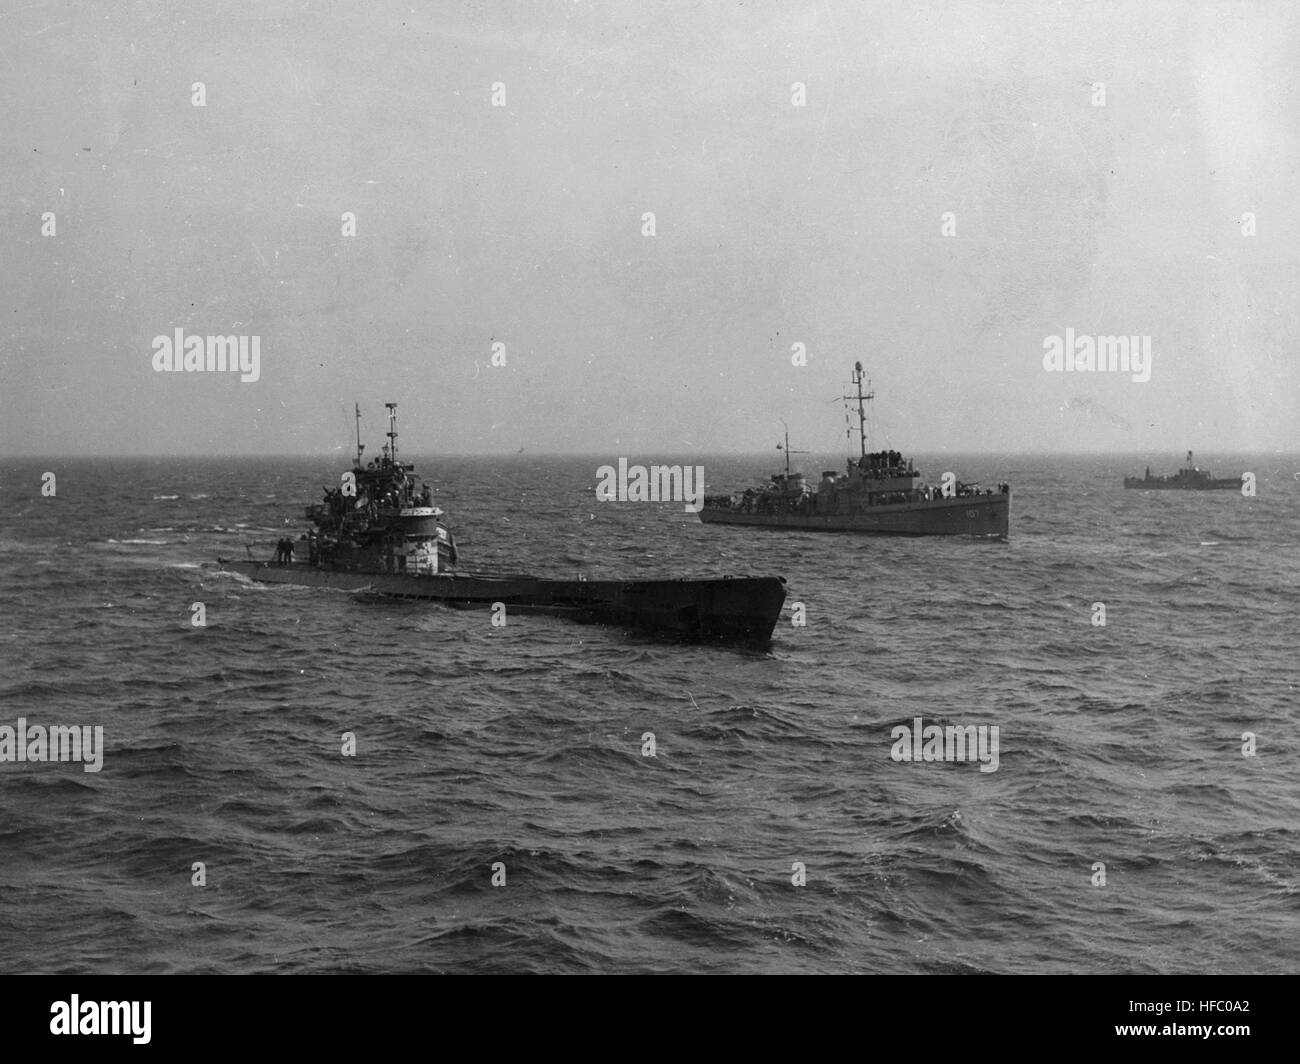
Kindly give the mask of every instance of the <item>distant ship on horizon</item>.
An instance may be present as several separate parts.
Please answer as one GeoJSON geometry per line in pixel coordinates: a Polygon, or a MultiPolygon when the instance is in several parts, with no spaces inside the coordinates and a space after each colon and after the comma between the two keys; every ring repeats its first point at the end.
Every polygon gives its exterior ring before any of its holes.
{"type": "Polygon", "coordinates": [[[1193,460],[1193,452],[1188,450],[1186,460],[1186,466],[1173,475],[1153,477],[1148,465],[1143,478],[1131,477],[1124,477],[1124,488],[1129,489],[1172,490],[1228,490],[1240,488],[1242,483],[1241,478],[1214,478],[1208,470],[1202,470],[1195,466],[1193,460]]]}

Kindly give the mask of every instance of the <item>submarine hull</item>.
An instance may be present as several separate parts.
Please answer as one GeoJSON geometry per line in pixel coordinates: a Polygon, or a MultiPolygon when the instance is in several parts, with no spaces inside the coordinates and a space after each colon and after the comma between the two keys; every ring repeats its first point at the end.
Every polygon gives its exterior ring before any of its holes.
{"type": "Polygon", "coordinates": [[[522,575],[508,576],[466,573],[410,574],[327,569],[301,564],[279,565],[267,562],[219,560],[221,568],[263,583],[319,587],[350,591],[366,590],[386,596],[434,601],[457,607],[488,608],[499,602],[507,609],[566,617],[577,621],[668,632],[694,639],[761,643],[769,640],[781,613],[786,593],[782,577],[751,577],[667,580],[553,580],[522,575]]]}
{"type": "Polygon", "coordinates": [[[1010,493],[1004,494],[948,498],[861,507],[854,511],[823,513],[745,511],[738,507],[704,507],[698,512],[702,522],[773,528],[909,536],[950,535],[1006,539],[1009,531],[1010,493]]]}

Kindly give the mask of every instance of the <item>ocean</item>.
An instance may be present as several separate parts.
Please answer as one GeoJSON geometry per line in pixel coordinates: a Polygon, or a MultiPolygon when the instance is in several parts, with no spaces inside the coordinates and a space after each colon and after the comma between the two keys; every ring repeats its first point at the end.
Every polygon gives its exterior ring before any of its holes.
{"type": "MultiPolygon", "coordinates": [[[[215,568],[216,557],[272,556],[276,538],[306,530],[301,511],[337,481],[347,459],[6,459],[3,468],[0,727],[102,726],[102,762],[0,762],[0,971],[7,973],[1276,973],[1300,971],[1297,649],[1300,645],[1300,455],[1205,455],[1217,476],[1253,471],[1258,494],[1124,491],[1124,474],[1176,468],[1170,456],[917,456],[931,483],[946,469],[966,480],[1013,484],[1008,541],[887,538],[704,526],[679,503],[602,503],[591,493],[604,458],[409,458],[432,485],[466,564],[560,576],[783,575],[788,607],[767,649],[698,645],[540,616],[508,617],[336,591],[261,586],[215,568]],[[997,728],[997,761],[895,759],[917,717],[926,726],[997,728]],[[43,472],[55,473],[54,497],[41,495],[43,472]]],[[[763,480],[777,467],[769,457],[699,457],[712,493],[763,480]]]]}

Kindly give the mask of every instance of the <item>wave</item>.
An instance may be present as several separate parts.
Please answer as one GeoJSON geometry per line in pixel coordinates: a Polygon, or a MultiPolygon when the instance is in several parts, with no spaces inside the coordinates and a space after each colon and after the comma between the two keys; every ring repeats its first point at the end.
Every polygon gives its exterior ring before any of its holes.
{"type": "Polygon", "coordinates": [[[1208,538],[1211,537],[1216,541],[1241,542],[1252,542],[1256,537],[1248,535],[1235,535],[1227,533],[1214,529],[1207,529],[1200,534],[1208,538]]]}

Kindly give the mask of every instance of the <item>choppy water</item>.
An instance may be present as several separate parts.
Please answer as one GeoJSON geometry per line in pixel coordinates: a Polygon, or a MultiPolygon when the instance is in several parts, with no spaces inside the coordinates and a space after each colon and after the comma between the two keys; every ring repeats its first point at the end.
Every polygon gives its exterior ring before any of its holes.
{"type": "MultiPolygon", "coordinates": [[[[820,972],[1280,972],[1298,970],[1297,647],[1300,643],[1300,458],[1206,456],[1219,475],[1255,471],[1260,494],[1124,492],[1122,475],[1171,460],[921,457],[931,480],[942,470],[1015,487],[1009,543],[892,539],[704,527],[678,505],[598,504],[590,493],[599,459],[420,460],[468,559],[557,575],[778,573],[807,610],[806,628],[783,621],[768,653],[685,645],[537,616],[492,628],[489,614],[326,591],[259,587],[209,565],[255,541],[267,554],[342,467],[331,461],[44,460],[4,462],[0,723],[103,725],[105,754],[98,774],[74,764],[0,763],[0,972],[631,971],[820,972]],[[891,728],[919,716],[927,723],[999,726],[1000,767],[891,760],[891,728]],[[57,497],[40,497],[42,471],[57,472],[57,497]],[[1245,731],[1257,735],[1258,757],[1241,755],[1245,731]],[[654,732],[658,756],[642,757],[642,733],[654,732]],[[351,731],[358,756],[341,757],[341,734],[351,731]],[[205,604],[207,627],[190,624],[193,602],[205,604]],[[1094,602],[1106,603],[1106,627],[1091,624],[1094,602]],[[206,887],[191,885],[193,863],[205,863],[206,887]],[[1093,862],[1105,862],[1106,886],[1093,886],[1093,862]],[[491,886],[493,863],[505,864],[506,885],[491,886]],[[792,885],[793,863],[806,866],[806,886],[792,885]]],[[[711,492],[766,476],[768,460],[706,459],[711,492]]]]}

